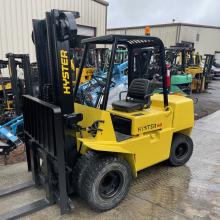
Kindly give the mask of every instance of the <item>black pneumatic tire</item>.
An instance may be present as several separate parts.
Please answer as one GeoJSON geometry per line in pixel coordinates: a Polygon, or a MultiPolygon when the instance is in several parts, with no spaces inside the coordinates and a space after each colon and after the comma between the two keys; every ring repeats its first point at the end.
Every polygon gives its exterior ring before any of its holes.
{"type": "Polygon", "coordinates": [[[79,194],[88,204],[94,210],[102,212],[113,208],[119,204],[124,198],[127,194],[129,189],[132,177],[130,168],[128,162],[118,157],[101,155],[89,165],[84,172],[81,179],[81,184],[79,194]]]}
{"type": "Polygon", "coordinates": [[[98,155],[93,151],[89,151],[84,154],[78,159],[76,164],[73,170],[73,182],[74,188],[77,194],[81,195],[82,185],[83,177],[85,173],[85,172],[93,161],[97,159],[98,157],[98,155]]]}
{"type": "Polygon", "coordinates": [[[193,144],[192,140],[189,136],[182,134],[178,133],[180,134],[174,134],[172,142],[170,154],[169,161],[170,165],[175,166],[180,166],[185,164],[190,158],[193,152],[193,144]]]}

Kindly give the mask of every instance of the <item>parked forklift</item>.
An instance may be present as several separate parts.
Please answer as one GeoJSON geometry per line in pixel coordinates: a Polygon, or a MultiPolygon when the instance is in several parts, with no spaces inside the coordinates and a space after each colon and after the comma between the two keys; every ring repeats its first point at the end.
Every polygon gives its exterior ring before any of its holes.
{"type": "MultiPolygon", "coordinates": [[[[78,75],[80,63],[82,58],[83,52],[83,48],[72,48],[73,52],[72,50],[73,57],[71,61],[71,67],[76,73],[73,80],[75,81],[78,75]]],[[[94,74],[95,70],[92,64],[92,53],[91,55],[88,59],[86,63],[87,63],[86,67],[83,70],[83,72],[80,83],[84,83],[92,79],[92,78],[94,74]]]]}
{"type": "MultiPolygon", "coordinates": [[[[76,193],[86,201],[90,207],[97,211],[106,211],[115,207],[124,199],[128,192],[132,179],[138,176],[138,171],[166,160],[173,166],[184,165],[192,155],[193,143],[190,136],[194,123],[193,101],[183,96],[168,95],[167,81],[167,73],[165,61],[165,52],[163,42],[155,37],[144,36],[110,35],[86,39],[82,41],[85,47],[77,79],[74,86],[72,78],[75,73],[71,68],[71,58],[70,47],[74,46],[74,39],[77,33],[77,27],[75,20],[79,13],[66,11],[53,10],[46,13],[46,20],[34,20],[33,24],[38,66],[48,77],[41,86],[48,92],[39,99],[29,95],[23,96],[24,129],[28,168],[32,173],[34,185],[45,187],[46,198],[27,205],[15,211],[6,214],[0,219],[20,217],[56,203],[60,206],[61,214],[68,213],[74,207],[70,198],[72,194],[76,193]],[[81,78],[90,47],[101,44],[112,45],[111,54],[103,92],[100,98],[100,105],[96,107],[84,106],[77,98],[81,78]],[[160,53],[159,60],[163,82],[163,94],[153,94],[149,80],[142,78],[142,73],[136,73],[135,50],[149,47],[157,47],[160,53]],[[128,89],[124,100],[121,92],[117,101],[113,102],[111,109],[107,108],[116,52],[118,45],[124,45],[128,51],[128,89]],[[52,94],[52,99],[46,100],[47,94],[52,94]]],[[[16,191],[26,188],[32,184],[17,187],[16,191]]],[[[6,195],[15,191],[9,190],[1,194],[6,195]]]]}
{"type": "MultiPolygon", "coordinates": [[[[192,85],[192,91],[195,92],[200,93],[205,92],[205,91],[208,87],[208,83],[210,83],[212,77],[211,74],[211,70],[214,60],[214,55],[208,54],[203,55],[205,56],[204,64],[202,66],[202,59],[200,55],[198,54],[197,54],[190,60],[194,60],[193,63],[187,65],[186,72],[192,74],[193,78],[192,85]]],[[[193,56],[192,54],[191,56],[193,56]]]]}
{"type": "Polygon", "coordinates": [[[17,54],[9,53],[5,55],[8,60],[3,64],[5,64],[4,68],[8,68],[8,73],[9,77],[1,79],[8,79],[3,81],[8,83],[7,84],[3,83],[2,88],[3,93],[1,107],[2,111],[1,112],[0,135],[0,155],[4,156],[6,164],[6,158],[10,152],[24,144],[23,143],[23,127],[22,104],[22,95],[27,94],[36,95],[37,85],[37,79],[34,79],[32,69],[30,63],[29,54],[17,54]],[[22,74],[20,76],[20,70],[22,70],[22,74]]]}
{"type": "Polygon", "coordinates": [[[170,91],[173,93],[180,94],[188,96],[190,96],[192,91],[191,87],[192,81],[192,75],[185,72],[186,70],[186,58],[187,48],[183,47],[175,46],[173,46],[169,48],[166,48],[166,61],[170,71],[170,91]]]}
{"type": "Polygon", "coordinates": [[[196,55],[195,53],[195,49],[193,48],[188,48],[186,55],[185,53],[186,59],[186,67],[185,72],[192,75],[192,92],[202,92],[203,90],[203,86],[202,88],[203,82],[203,69],[201,65],[201,60],[202,62],[201,56],[197,53],[196,55]]]}

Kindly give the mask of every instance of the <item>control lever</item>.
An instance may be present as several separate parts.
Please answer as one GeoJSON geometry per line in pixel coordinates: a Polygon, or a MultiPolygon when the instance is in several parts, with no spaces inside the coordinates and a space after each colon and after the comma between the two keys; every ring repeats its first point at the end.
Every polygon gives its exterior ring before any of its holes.
{"type": "Polygon", "coordinates": [[[97,127],[99,127],[99,123],[104,123],[104,121],[102,120],[95,120],[97,121],[93,122],[93,124],[87,128],[88,133],[91,133],[92,136],[95,137],[97,133],[97,131],[101,131],[103,130],[97,127]]]}

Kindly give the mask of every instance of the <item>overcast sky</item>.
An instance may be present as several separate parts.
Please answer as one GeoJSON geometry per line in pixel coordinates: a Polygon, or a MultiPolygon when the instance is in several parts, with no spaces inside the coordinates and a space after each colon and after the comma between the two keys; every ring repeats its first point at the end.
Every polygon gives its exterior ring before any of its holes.
{"type": "Polygon", "coordinates": [[[108,11],[108,28],[118,27],[133,26],[152,24],[156,24],[171,23],[173,18],[177,22],[182,22],[189,23],[213,25],[220,26],[220,0],[108,0],[109,4],[108,11]]]}

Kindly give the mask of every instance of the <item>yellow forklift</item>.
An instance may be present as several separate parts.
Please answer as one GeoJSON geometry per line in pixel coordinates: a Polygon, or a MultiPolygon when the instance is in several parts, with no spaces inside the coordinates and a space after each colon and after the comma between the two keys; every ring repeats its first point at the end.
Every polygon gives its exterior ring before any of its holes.
{"type": "Polygon", "coordinates": [[[21,54],[7,53],[5,57],[9,60],[0,60],[0,101],[1,105],[0,106],[2,114],[7,111],[15,111],[17,115],[21,115],[21,98],[22,94],[26,94],[23,90],[32,91],[32,84],[34,85],[33,87],[35,88],[35,81],[37,80],[32,79],[32,68],[33,64],[30,64],[29,54],[21,54]],[[8,77],[3,77],[2,70],[8,68],[7,73],[8,77]]]}
{"type": "Polygon", "coordinates": [[[195,92],[202,92],[204,91],[204,87],[205,77],[203,74],[203,69],[201,65],[201,57],[197,52],[195,55],[195,49],[191,48],[190,47],[187,51],[186,56],[186,60],[187,66],[185,70],[186,73],[191,74],[193,79],[192,80],[192,91],[195,92]]]}
{"type": "Polygon", "coordinates": [[[13,103],[12,90],[11,79],[8,77],[4,77],[2,71],[4,69],[8,68],[8,61],[4,60],[0,60],[0,111],[2,115],[5,111],[8,111],[12,109],[13,109],[13,103]]]}
{"type": "Polygon", "coordinates": [[[186,70],[185,68],[186,73],[187,73],[191,74],[193,78],[192,83],[192,91],[195,92],[200,93],[205,92],[205,91],[208,87],[209,82],[210,84],[211,78],[211,70],[214,60],[214,55],[210,54],[204,54],[205,57],[203,67],[202,64],[202,56],[197,52],[195,55],[195,51],[194,49],[190,49],[186,55],[187,65],[186,70]]]}
{"type": "Polygon", "coordinates": [[[176,59],[177,63],[182,66],[182,68],[185,74],[189,74],[192,76],[192,80],[191,87],[192,92],[200,92],[202,91],[202,87],[205,77],[204,79],[203,69],[201,65],[202,58],[197,51],[195,54],[194,43],[188,42],[182,42],[180,43],[176,43],[176,46],[171,46],[171,49],[180,48],[182,48],[182,50],[180,50],[179,57],[179,59],[176,59]]]}
{"type": "MultiPolygon", "coordinates": [[[[183,165],[190,159],[193,149],[193,143],[190,136],[194,123],[193,101],[183,96],[168,95],[167,83],[167,73],[165,61],[165,52],[163,43],[159,38],[146,36],[134,36],[110,35],[86,39],[82,41],[85,46],[81,64],[75,86],[72,85],[74,72],[71,68],[71,61],[70,44],[77,34],[75,18],[79,15],[75,12],[53,10],[46,14],[46,20],[34,20],[34,34],[38,65],[40,67],[48,68],[47,74],[51,77],[42,87],[46,85],[47,94],[52,94],[53,99],[47,100],[43,94],[40,99],[27,95],[23,96],[24,129],[28,168],[32,173],[34,185],[45,187],[46,198],[35,202],[10,213],[6,213],[3,217],[20,217],[56,203],[60,206],[61,214],[71,211],[74,206],[71,200],[71,194],[76,193],[86,201],[90,207],[97,211],[106,211],[115,207],[124,199],[128,192],[132,179],[137,177],[139,171],[162,161],[168,161],[170,165],[175,166],[183,165]],[[83,70],[90,47],[99,44],[112,45],[111,55],[103,89],[97,106],[87,106],[80,103],[78,97],[78,91],[83,70]],[[163,94],[153,94],[152,86],[150,81],[141,77],[142,73],[137,72],[135,57],[137,48],[157,47],[159,52],[159,61],[163,83],[163,94]],[[118,45],[124,45],[128,51],[128,89],[125,93],[127,97],[123,99],[123,92],[119,93],[118,101],[111,103],[112,108],[107,108],[110,89],[113,85],[112,76],[116,52],[118,45]],[[41,59],[46,56],[48,63],[41,59]],[[50,48],[49,54],[46,48],[50,48]],[[41,51],[41,57],[37,55],[41,51]],[[43,46],[38,43],[43,42],[43,46]]],[[[26,184],[25,186],[16,188],[16,192],[30,185],[26,184]]]]}
{"type": "MultiPolygon", "coordinates": [[[[137,176],[139,171],[162,161],[168,160],[171,165],[176,166],[185,164],[191,156],[193,148],[193,144],[190,136],[194,122],[193,109],[193,103],[191,99],[174,95],[169,96],[166,81],[167,78],[166,71],[164,45],[160,39],[153,37],[126,36],[120,35],[111,35],[96,38],[92,38],[82,41],[86,44],[85,56],[90,45],[107,44],[112,45],[112,49],[108,74],[107,73],[105,88],[100,99],[99,105],[95,108],[77,103],[77,93],[80,80],[80,74],[74,89],[74,113],[79,120],[77,127],[79,131],[77,151],[82,155],[77,161],[76,166],[75,173],[77,177],[76,188],[80,196],[85,199],[92,208],[99,211],[104,211],[115,207],[126,195],[132,178],[137,176]],[[150,47],[157,47],[159,52],[159,58],[163,83],[163,94],[153,94],[153,85],[150,81],[141,77],[141,73],[137,73],[135,58],[135,54],[137,49],[150,47]],[[126,92],[126,98],[122,99],[122,92],[119,94],[118,101],[114,101],[111,108],[107,108],[109,93],[112,82],[112,73],[117,45],[123,45],[127,47],[128,51],[128,89],[126,92]]],[[[82,69],[84,64],[82,60],[82,69]]]]}
{"type": "MultiPolygon", "coordinates": [[[[82,58],[83,52],[83,48],[74,48],[73,51],[74,56],[71,61],[71,67],[75,73],[76,73],[74,77],[74,81],[75,81],[78,75],[79,70],[79,66],[82,58]]],[[[92,65],[91,59],[90,59],[88,60],[87,61],[87,65],[83,70],[83,71],[80,83],[85,83],[87,81],[91,80],[93,76],[95,69],[92,65]]]]}

